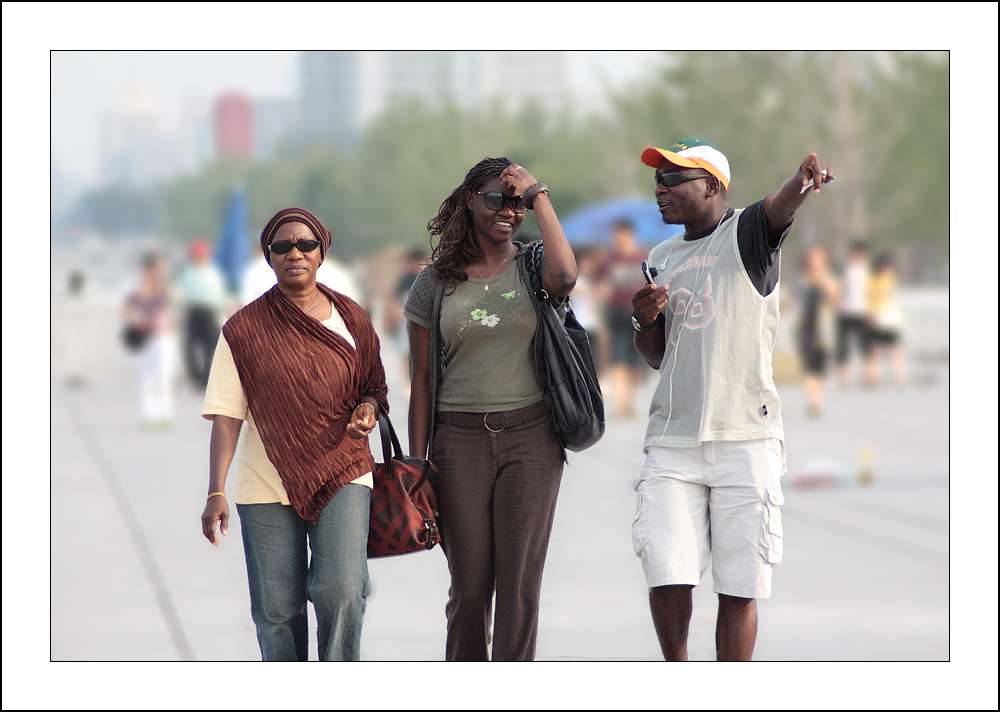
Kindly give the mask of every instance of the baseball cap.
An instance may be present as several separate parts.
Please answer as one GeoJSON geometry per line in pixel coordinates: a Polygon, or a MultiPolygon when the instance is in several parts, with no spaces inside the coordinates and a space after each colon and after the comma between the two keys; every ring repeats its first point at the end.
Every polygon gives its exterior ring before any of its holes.
{"type": "Polygon", "coordinates": [[[730,181],[730,170],[728,161],[723,153],[707,139],[698,137],[693,137],[679,141],[667,149],[649,147],[644,150],[641,157],[643,163],[652,167],[658,168],[662,159],[680,167],[691,168],[703,168],[721,181],[727,191],[730,181]]]}

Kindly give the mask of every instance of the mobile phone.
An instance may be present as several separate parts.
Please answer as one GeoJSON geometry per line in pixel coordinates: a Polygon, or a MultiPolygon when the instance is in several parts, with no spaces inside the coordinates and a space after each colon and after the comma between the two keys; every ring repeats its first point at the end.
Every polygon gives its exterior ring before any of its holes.
{"type": "Polygon", "coordinates": [[[654,285],[654,280],[658,273],[656,267],[650,267],[648,264],[648,260],[644,260],[641,265],[641,270],[645,280],[648,285],[654,285]]]}
{"type": "MultiPolygon", "coordinates": [[[[800,191],[800,195],[804,194],[808,189],[814,186],[814,179],[810,178],[808,182],[800,191]]],[[[828,182],[830,183],[834,182],[835,178],[831,177],[828,182]]]]}

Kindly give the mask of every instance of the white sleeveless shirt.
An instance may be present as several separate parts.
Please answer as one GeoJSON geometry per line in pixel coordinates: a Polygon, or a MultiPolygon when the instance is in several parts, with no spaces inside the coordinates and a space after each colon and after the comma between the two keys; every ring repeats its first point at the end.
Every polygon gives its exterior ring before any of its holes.
{"type": "Polygon", "coordinates": [[[707,237],[685,242],[683,233],[654,247],[648,262],[658,270],[656,285],[669,284],[669,301],[664,310],[666,347],[659,371],[659,380],[651,405],[644,447],[694,447],[705,441],[736,441],[773,437],[784,440],[780,403],[773,380],[771,360],[779,319],[777,286],[765,297],[757,291],[741,259],[737,236],[740,208],[707,237]]]}

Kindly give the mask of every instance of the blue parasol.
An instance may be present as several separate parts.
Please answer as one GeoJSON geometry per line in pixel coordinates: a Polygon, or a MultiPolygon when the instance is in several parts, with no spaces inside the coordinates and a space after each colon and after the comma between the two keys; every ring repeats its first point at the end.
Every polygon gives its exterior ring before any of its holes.
{"type": "Polygon", "coordinates": [[[228,287],[234,294],[238,292],[246,265],[250,256],[250,252],[246,228],[247,214],[247,203],[244,190],[237,186],[232,190],[225,220],[220,238],[215,249],[215,261],[223,273],[228,287]]]}
{"type": "Polygon", "coordinates": [[[593,244],[611,244],[614,223],[621,220],[629,220],[634,227],[638,242],[651,247],[683,231],[683,225],[664,225],[655,201],[647,198],[627,198],[592,204],[559,221],[570,244],[584,245],[593,244]]]}

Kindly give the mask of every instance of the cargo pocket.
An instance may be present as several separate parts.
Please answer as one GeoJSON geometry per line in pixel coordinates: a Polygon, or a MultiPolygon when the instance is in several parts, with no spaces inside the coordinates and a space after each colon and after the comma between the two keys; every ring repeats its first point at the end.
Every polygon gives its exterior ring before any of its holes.
{"type": "Polygon", "coordinates": [[[768,444],[775,459],[779,477],[787,474],[787,462],[786,451],[784,441],[777,438],[768,438],[768,444]]]}
{"type": "Polygon", "coordinates": [[[784,504],[784,498],[779,488],[766,488],[766,499],[764,508],[763,539],[761,553],[765,561],[771,564],[779,564],[782,558],[783,548],[783,531],[781,518],[780,505],[784,504]]]}
{"type": "Polygon", "coordinates": [[[634,486],[637,493],[636,506],[636,513],[632,527],[632,537],[635,556],[639,556],[646,543],[646,538],[644,529],[646,525],[643,515],[644,512],[643,481],[638,479],[634,486]]]}

